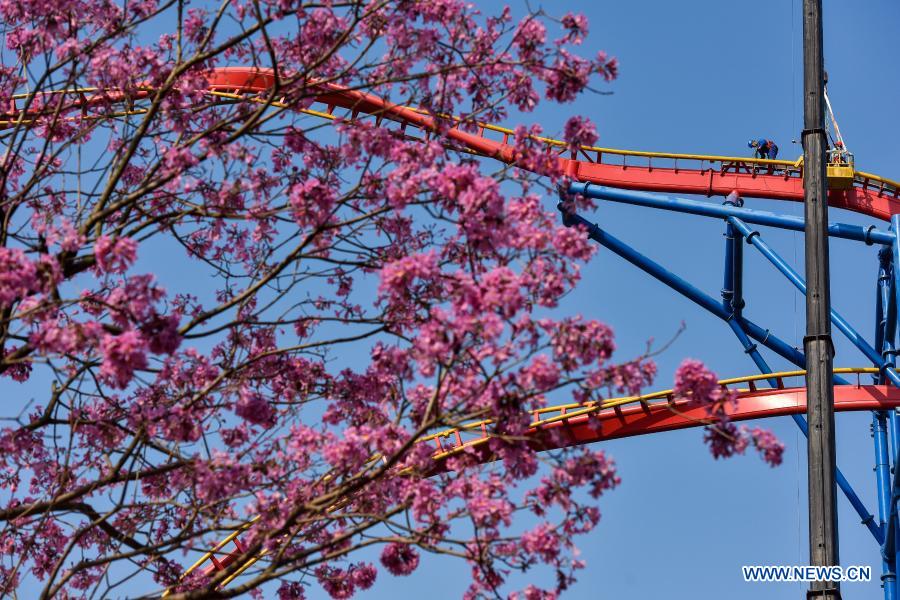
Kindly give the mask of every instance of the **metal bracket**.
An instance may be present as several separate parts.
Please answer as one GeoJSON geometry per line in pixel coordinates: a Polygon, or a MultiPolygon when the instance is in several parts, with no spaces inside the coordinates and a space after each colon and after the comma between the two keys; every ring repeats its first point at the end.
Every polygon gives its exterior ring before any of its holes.
{"type": "Polygon", "coordinates": [[[813,335],[808,335],[803,338],[804,349],[805,351],[806,341],[815,341],[824,340],[828,342],[829,349],[832,357],[833,358],[835,354],[835,350],[831,334],[817,334],[813,335]]]}
{"type": "Polygon", "coordinates": [[[809,134],[820,133],[824,135],[828,135],[826,129],[822,128],[811,128],[809,129],[803,129],[801,132],[801,136],[802,138],[809,134]]]}

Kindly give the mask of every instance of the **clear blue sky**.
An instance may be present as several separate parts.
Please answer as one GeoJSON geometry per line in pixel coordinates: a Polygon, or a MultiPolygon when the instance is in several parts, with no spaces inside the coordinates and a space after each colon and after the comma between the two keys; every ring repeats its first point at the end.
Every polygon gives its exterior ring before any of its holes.
{"type": "MultiPolygon", "coordinates": [[[[607,88],[612,96],[587,95],[565,110],[544,108],[531,117],[511,117],[511,123],[539,121],[548,133],[558,133],[570,114],[589,115],[598,125],[601,146],[646,150],[743,155],[749,137],[774,137],[781,149],[780,158],[795,158],[802,150],[791,142],[802,127],[801,1],[738,3],[707,0],[686,2],[632,0],[628,2],[546,2],[547,12],[582,11],[592,23],[586,51],[606,50],[620,59],[621,77],[607,88]]],[[[745,564],[807,564],[806,467],[805,441],[790,418],[763,421],[788,445],[783,466],[772,470],[754,455],[723,461],[713,461],[695,430],[607,442],[601,446],[617,460],[624,484],[601,501],[603,518],[597,531],[578,542],[589,565],[568,598],[667,598],[792,599],[804,597],[800,584],[743,584],[740,567],[745,564]]],[[[825,55],[830,94],[842,130],[860,169],[900,178],[900,128],[896,114],[900,93],[896,40],[900,7],[895,1],[825,2],[825,55]]],[[[612,254],[601,251],[585,271],[581,286],[559,310],[603,319],[615,328],[622,359],[640,353],[648,339],[667,340],[684,320],[686,330],[658,360],[661,386],[667,386],[678,363],[686,356],[701,359],[723,377],[756,372],[727,326],[612,254]]],[[[722,284],[723,226],[719,221],[602,204],[592,220],[717,297],[722,284]]],[[[795,345],[802,345],[805,300],[749,247],[745,252],[747,315],[795,345]]],[[[873,335],[876,249],[838,240],[831,244],[833,303],[864,335],[873,335]]],[[[428,556],[410,579],[383,578],[365,597],[454,598],[466,587],[467,567],[448,560],[428,556]]],[[[870,510],[876,512],[869,412],[838,415],[838,462],[870,510]]],[[[843,585],[844,600],[880,597],[880,560],[876,545],[843,496],[839,498],[841,564],[872,565],[875,582],[843,585]]],[[[765,230],[765,239],[802,272],[802,235],[765,230]]],[[[865,366],[864,358],[836,333],[836,366],[865,366]]],[[[748,206],[801,215],[800,205],[751,199],[748,206]]],[[[833,210],[830,219],[858,223],[871,221],[833,210]]],[[[765,358],[775,367],[790,366],[768,353],[765,358]]],[[[488,13],[496,3],[480,3],[488,13]]]]}

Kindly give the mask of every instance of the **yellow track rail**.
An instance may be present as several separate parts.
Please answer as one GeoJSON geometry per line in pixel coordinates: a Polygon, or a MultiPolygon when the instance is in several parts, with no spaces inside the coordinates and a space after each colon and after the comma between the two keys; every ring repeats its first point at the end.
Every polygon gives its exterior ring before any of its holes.
{"type": "MultiPolygon", "coordinates": [[[[631,396],[584,404],[572,403],[544,407],[529,412],[534,415],[534,420],[530,423],[529,428],[537,428],[556,422],[609,409],[613,409],[632,404],[646,404],[654,400],[670,400],[675,390],[669,389],[641,395],[631,396]]],[[[491,418],[468,423],[420,438],[418,442],[437,441],[453,437],[459,442],[452,449],[435,453],[435,459],[442,459],[460,451],[464,448],[483,443],[491,436],[486,431],[486,426],[495,423],[491,418]],[[477,431],[481,434],[476,438],[463,443],[460,434],[477,431]]],[[[761,374],[718,380],[720,386],[732,386],[742,384],[749,384],[749,388],[739,388],[739,391],[774,389],[782,389],[784,379],[804,377],[806,373],[805,369],[767,374],[761,374]],[[775,379],[780,387],[774,388],[762,388],[755,386],[756,382],[775,379]]],[[[867,367],[834,368],[834,374],[876,374],[880,369],[867,367]]]]}
{"type": "MultiPolygon", "coordinates": [[[[585,404],[571,403],[557,405],[536,409],[530,413],[535,415],[535,420],[530,424],[530,428],[536,428],[575,417],[632,404],[646,405],[651,401],[670,400],[675,390],[667,389],[646,394],[630,396],[585,404]]],[[[435,460],[440,460],[474,446],[487,442],[491,436],[487,431],[487,426],[495,422],[487,419],[469,423],[422,437],[417,442],[426,442],[444,439],[453,436],[459,443],[451,449],[437,452],[434,456],[435,460]],[[477,438],[464,442],[459,435],[464,432],[473,432],[477,430],[481,433],[477,438]]],[[[806,370],[795,370],[766,374],[758,374],[718,380],[719,385],[729,387],[742,384],[748,384],[748,388],[737,388],[740,391],[787,389],[784,385],[784,379],[799,378],[805,376],[806,370]],[[772,380],[776,380],[777,387],[757,387],[756,382],[772,380]]],[[[255,517],[242,525],[200,558],[184,572],[185,577],[210,560],[228,544],[235,541],[239,535],[251,527],[259,517],[255,517]]],[[[219,586],[225,586],[263,557],[265,552],[246,559],[236,571],[228,576],[219,586]]],[[[857,384],[861,375],[878,373],[880,369],[868,367],[834,368],[834,374],[857,374],[857,384]]],[[[381,455],[371,457],[369,463],[379,460],[381,455]]],[[[170,590],[165,590],[163,597],[170,595],[170,590]]]]}
{"type": "MultiPolygon", "coordinates": [[[[623,161],[629,157],[647,159],[649,165],[655,160],[685,161],[699,162],[702,169],[703,164],[739,165],[750,170],[764,171],[776,168],[785,173],[800,176],[802,172],[802,156],[795,161],[763,159],[722,155],[711,155],[680,153],[637,151],[593,146],[581,146],[579,151],[589,162],[602,163],[603,157],[616,156],[621,157],[623,161]],[[593,159],[588,153],[594,153],[593,159]]],[[[854,183],[865,188],[875,187],[900,197],[900,182],[863,171],[854,171],[854,183]]],[[[268,100],[251,93],[232,93],[220,91],[207,91],[208,96],[235,101],[249,101],[267,104],[277,108],[290,109],[290,105],[280,100],[268,100]]],[[[103,92],[98,88],[78,88],[69,90],[57,90],[38,93],[42,97],[48,95],[75,95],[85,98],[89,95],[103,92]]],[[[515,134],[515,130],[488,123],[476,122],[481,135],[488,131],[502,134],[504,143],[515,134]]],[[[562,154],[569,145],[561,140],[540,136],[528,136],[548,146],[559,148],[562,154]]],[[[339,119],[333,113],[306,108],[298,111],[302,113],[329,120],[339,119]]],[[[15,120],[0,120],[0,126],[25,125],[33,123],[33,119],[26,119],[23,113],[15,120]]],[[[133,109],[90,118],[120,117],[145,113],[147,109],[133,109]]],[[[27,101],[34,94],[18,94],[11,97],[15,101],[27,101]]],[[[423,114],[429,114],[417,108],[399,107],[423,114]]],[[[450,115],[440,116],[460,122],[460,118],[450,115]]],[[[382,117],[374,116],[380,122],[382,117]]]]}

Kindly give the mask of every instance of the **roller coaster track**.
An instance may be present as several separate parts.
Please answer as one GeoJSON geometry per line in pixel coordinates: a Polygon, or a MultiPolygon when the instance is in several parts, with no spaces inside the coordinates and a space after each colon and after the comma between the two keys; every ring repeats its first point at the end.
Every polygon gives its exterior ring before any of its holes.
{"type": "MultiPolygon", "coordinates": [[[[564,404],[540,408],[531,412],[533,420],[525,434],[531,447],[537,452],[627,437],[705,426],[711,423],[706,405],[688,398],[675,398],[671,389],[652,393],[583,404],[564,404]]],[[[773,417],[806,414],[806,388],[786,386],[786,380],[804,378],[806,371],[798,370],[720,380],[718,384],[737,391],[736,402],[726,407],[727,415],[735,422],[773,417]],[[775,381],[776,387],[758,387],[763,382],[775,381]]],[[[483,464],[495,460],[486,443],[491,439],[502,436],[491,430],[494,422],[490,419],[470,422],[420,438],[417,443],[434,445],[436,465],[431,476],[450,469],[447,459],[465,452],[483,464]]],[[[856,374],[856,384],[834,386],[835,412],[900,409],[900,389],[886,385],[864,385],[860,380],[863,375],[879,373],[876,368],[836,368],[834,374],[856,374]]],[[[248,555],[239,535],[253,525],[251,521],[241,526],[199,559],[186,571],[186,575],[204,566],[202,575],[210,577],[236,563],[241,562],[219,585],[226,585],[259,560],[263,555],[248,555]]]]}
{"type": "MultiPolygon", "coordinates": [[[[547,146],[558,155],[559,167],[575,181],[643,191],[711,195],[726,195],[734,191],[742,196],[799,201],[803,199],[803,161],[768,160],[738,157],[635,151],[585,146],[572,153],[564,141],[533,136],[534,140],[547,146]]],[[[296,110],[319,118],[353,120],[369,116],[380,126],[393,124],[407,136],[416,131],[426,138],[441,128],[437,118],[415,108],[390,103],[374,95],[332,84],[313,85],[314,101],[311,106],[293,107],[277,95],[275,76],[271,70],[238,67],[213,69],[207,76],[209,97],[215,101],[250,101],[296,110]]],[[[29,125],[37,120],[80,110],[84,116],[121,116],[146,112],[139,104],[152,98],[156,90],[143,88],[130,94],[94,88],[80,88],[14,96],[8,108],[0,114],[0,130],[29,125]]],[[[860,171],[854,171],[852,181],[845,189],[829,189],[829,205],[886,220],[900,211],[900,182],[860,171]]],[[[513,130],[485,123],[476,123],[474,132],[465,131],[457,125],[444,132],[447,139],[462,150],[515,165],[517,158],[512,144],[513,130]]]]}
{"type": "MultiPolygon", "coordinates": [[[[530,136],[555,154],[561,170],[575,181],[643,191],[725,196],[735,190],[740,196],[799,201],[803,199],[803,161],[768,160],[739,157],[635,151],[583,146],[572,152],[564,141],[530,136]]],[[[391,127],[410,139],[427,139],[440,131],[443,141],[460,150],[516,166],[519,160],[513,144],[514,130],[481,122],[474,124],[474,132],[453,117],[432,115],[416,108],[394,104],[373,95],[332,84],[312,84],[315,97],[311,105],[293,106],[283,97],[279,97],[274,74],[269,70],[250,68],[220,68],[207,74],[209,104],[247,102],[294,110],[326,120],[360,121],[369,117],[376,126],[391,127]]],[[[583,404],[566,404],[535,409],[526,436],[529,444],[538,451],[641,435],[709,425],[707,407],[689,398],[675,398],[671,389],[659,392],[583,404]]],[[[149,110],[141,105],[152,99],[157,90],[147,87],[127,94],[119,91],[83,88],[14,95],[6,109],[0,112],[0,133],[35,124],[45,119],[112,118],[143,114],[149,110]]],[[[806,388],[785,386],[785,380],[804,377],[805,370],[721,380],[720,385],[737,389],[737,401],[725,408],[732,422],[800,414],[806,412],[806,388]],[[759,387],[759,382],[776,381],[776,387],[759,387]]],[[[829,189],[829,205],[885,220],[900,212],[900,182],[856,170],[845,189],[829,189]]],[[[490,419],[467,423],[423,437],[417,443],[433,444],[436,466],[431,475],[450,469],[447,459],[466,452],[485,464],[494,460],[487,441],[499,436],[490,419]]],[[[834,386],[835,411],[885,410],[900,407],[900,388],[882,385],[862,385],[860,376],[879,372],[871,368],[835,369],[835,373],[856,374],[857,384],[834,386]]],[[[254,521],[245,522],[186,571],[186,575],[202,567],[204,575],[211,576],[239,563],[219,585],[226,585],[264,556],[249,554],[239,537],[254,521]]]]}

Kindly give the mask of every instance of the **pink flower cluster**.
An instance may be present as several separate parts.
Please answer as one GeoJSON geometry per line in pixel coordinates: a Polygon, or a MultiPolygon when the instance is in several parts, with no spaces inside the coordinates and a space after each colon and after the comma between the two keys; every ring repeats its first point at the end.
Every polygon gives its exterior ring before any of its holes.
{"type": "Polygon", "coordinates": [[[128,386],[136,371],[147,367],[147,344],[137,331],[125,331],[119,335],[106,335],[102,340],[100,346],[103,358],[100,373],[106,382],[114,388],[123,389],[128,386]]]}
{"type": "Polygon", "coordinates": [[[122,237],[114,238],[102,234],[95,242],[94,249],[97,268],[100,272],[122,274],[126,272],[136,258],[137,245],[135,241],[129,238],[122,237]]]}
{"type": "Polygon", "coordinates": [[[21,249],[14,248],[0,247],[0,306],[7,306],[20,299],[39,287],[38,271],[35,263],[31,261],[21,249]]]}
{"type": "Polygon", "coordinates": [[[419,565],[419,555],[415,548],[407,544],[398,543],[394,542],[386,545],[382,551],[380,559],[383,566],[391,573],[398,576],[406,576],[411,574],[419,565]]]}
{"type": "Polygon", "coordinates": [[[718,383],[715,374],[710,371],[699,361],[686,359],[676,371],[675,395],[683,398],[687,398],[705,405],[712,422],[706,426],[704,437],[714,458],[726,458],[738,454],[743,454],[751,442],[760,453],[764,461],[774,467],[781,464],[785,446],[770,432],[757,427],[751,431],[743,426],[739,427],[730,421],[728,409],[737,403],[737,394],[718,383]]]}
{"type": "Polygon", "coordinates": [[[569,150],[574,153],[578,151],[581,146],[592,146],[596,143],[598,136],[595,125],[589,119],[579,116],[573,116],[568,119],[565,125],[564,132],[564,140],[567,142],[569,150]]]}

